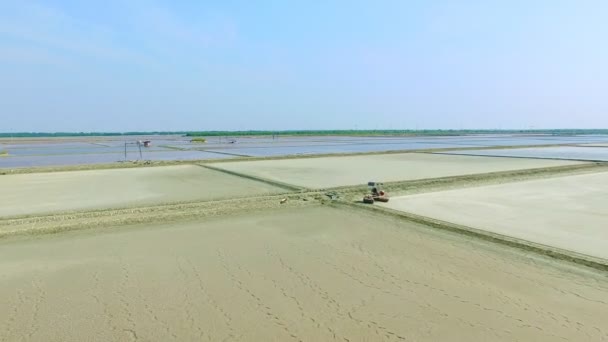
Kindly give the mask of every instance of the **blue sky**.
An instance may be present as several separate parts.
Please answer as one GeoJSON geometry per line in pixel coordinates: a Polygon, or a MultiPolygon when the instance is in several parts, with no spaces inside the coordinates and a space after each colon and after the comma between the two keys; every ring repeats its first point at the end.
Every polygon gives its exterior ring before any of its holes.
{"type": "Polygon", "coordinates": [[[470,1],[296,1],[154,1],[134,0],[84,1],[76,0],[54,1],[0,0],[0,131],[96,131],[193,130],[405,128],[608,128],[608,2],[602,0],[470,1]]]}

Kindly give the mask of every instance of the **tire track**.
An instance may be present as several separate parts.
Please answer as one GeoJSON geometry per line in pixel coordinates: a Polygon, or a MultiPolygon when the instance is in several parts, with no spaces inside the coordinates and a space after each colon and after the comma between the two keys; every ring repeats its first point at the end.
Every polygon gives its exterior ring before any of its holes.
{"type": "MultiPolygon", "coordinates": [[[[383,276],[391,279],[387,282],[402,291],[406,290],[400,283],[406,283],[419,288],[432,291],[439,295],[469,306],[473,306],[480,310],[487,312],[491,312],[508,319],[515,323],[522,322],[522,320],[507,314],[503,311],[485,306],[480,303],[473,303],[457,295],[454,295],[441,288],[435,287],[425,282],[419,282],[414,280],[402,278],[386,270],[386,268],[377,261],[375,254],[368,252],[361,246],[360,249],[372,263],[380,272],[383,276]]],[[[494,334],[496,332],[492,329],[489,329],[479,322],[465,321],[460,317],[456,317],[457,320],[466,326],[479,328],[482,330],[488,330],[494,334]]],[[[437,276],[430,270],[433,268],[429,268],[426,272],[426,276],[433,279],[443,278],[438,276],[437,276]]],[[[503,300],[503,304],[513,305],[517,303],[512,300],[503,300]]],[[[407,289],[410,293],[420,293],[420,290],[407,289]]],[[[327,245],[331,248],[339,250],[336,246],[327,245]]],[[[493,298],[496,299],[498,293],[493,293],[493,298]]],[[[344,255],[345,251],[339,251],[344,255]]],[[[460,278],[455,278],[454,280],[462,279],[460,278]]]]}
{"type": "Polygon", "coordinates": [[[32,299],[32,314],[31,318],[30,329],[28,330],[27,339],[29,341],[33,340],[33,336],[39,331],[40,327],[40,321],[39,323],[40,315],[40,309],[43,303],[46,302],[46,292],[43,287],[41,280],[37,278],[32,281],[32,286],[35,292],[32,299]]]}
{"type": "Polygon", "coordinates": [[[31,295],[27,295],[26,292],[21,289],[17,289],[17,301],[13,306],[4,327],[2,337],[0,341],[14,341],[15,339],[11,339],[11,335],[16,331],[17,317],[24,307],[29,306],[31,307],[31,313],[29,319],[29,327],[20,337],[20,341],[31,341],[40,329],[40,308],[46,301],[47,295],[42,283],[39,278],[34,278],[31,282],[31,289],[34,293],[31,295]]]}
{"type": "Polygon", "coordinates": [[[203,297],[206,301],[215,311],[221,315],[228,331],[228,335],[221,339],[223,341],[234,341],[240,339],[240,337],[237,333],[232,323],[233,319],[227,311],[223,309],[221,305],[215,300],[213,298],[207,290],[202,277],[199,270],[189,258],[185,259],[190,267],[198,283],[198,287],[203,297]]]}
{"type": "MultiPolygon", "coordinates": [[[[374,264],[382,275],[381,279],[396,288],[399,292],[390,291],[386,289],[386,286],[378,286],[373,283],[378,280],[378,277],[373,276],[364,270],[351,265],[351,269],[357,274],[362,274],[371,279],[372,283],[368,283],[347,270],[339,266],[340,263],[333,263],[327,259],[315,257],[318,261],[329,266],[337,272],[362,285],[368,288],[377,290],[384,294],[393,296],[404,299],[410,302],[420,295],[420,291],[402,286],[401,283],[407,283],[422,290],[428,290],[447,298],[458,301],[463,304],[471,305],[486,312],[492,312],[516,324],[524,323],[521,319],[508,314],[502,310],[491,308],[478,303],[473,303],[463,299],[459,296],[450,294],[443,289],[433,286],[428,283],[415,281],[416,280],[401,278],[386,270],[375,258],[371,253],[366,253],[367,258],[374,264]],[[403,297],[404,291],[417,296],[413,298],[403,297]]],[[[337,252],[350,260],[353,257],[348,253],[332,245],[316,240],[319,245],[324,245],[334,252],[327,255],[333,255],[337,252]]],[[[420,306],[433,311],[443,317],[449,317],[450,315],[429,303],[419,303],[420,306]]],[[[454,318],[466,326],[473,324],[477,327],[485,329],[483,324],[463,320],[459,317],[454,318]]],[[[437,278],[431,271],[427,270],[428,277],[437,278]]],[[[316,255],[310,251],[303,251],[307,255],[316,255]]],[[[515,303],[511,300],[504,301],[505,302],[512,305],[515,303]]],[[[542,327],[532,326],[536,329],[542,331],[542,327]]],[[[298,246],[293,246],[293,248],[301,248],[298,246]]],[[[373,322],[369,322],[375,326],[373,322]]]]}
{"type": "MultiPolygon", "coordinates": [[[[317,328],[320,328],[320,325],[317,320],[313,317],[306,314],[301,302],[296,297],[292,295],[287,293],[288,291],[283,287],[275,280],[270,278],[263,274],[257,274],[257,276],[272,284],[273,288],[279,292],[287,303],[290,301],[295,304],[301,318],[307,321],[310,321],[316,324],[317,328]]],[[[238,270],[247,274],[252,279],[256,277],[249,269],[243,269],[238,263],[236,266],[238,270]]],[[[334,339],[336,336],[334,332],[334,339]]]]}
{"type": "MultiPolygon", "coordinates": [[[[278,254],[273,252],[267,248],[266,251],[271,258],[278,261],[281,267],[287,272],[293,275],[306,287],[313,291],[319,298],[323,299],[327,308],[331,310],[335,315],[354,325],[358,325],[364,328],[373,328],[369,323],[354,317],[351,312],[347,310],[333,297],[306,274],[296,270],[291,266],[278,254]]],[[[326,330],[329,332],[334,340],[350,341],[351,339],[340,335],[331,326],[325,325],[326,330]]],[[[381,336],[380,330],[375,326],[375,331],[378,336],[381,336]]],[[[395,334],[395,337],[401,340],[405,340],[405,338],[395,334]]],[[[323,324],[318,325],[323,326],[323,324]]]]}
{"type": "MultiPolygon", "coordinates": [[[[138,298],[141,302],[145,312],[152,320],[156,326],[162,327],[162,329],[166,334],[168,336],[173,340],[177,340],[178,336],[171,329],[169,325],[166,321],[160,319],[155,311],[150,305],[148,299],[144,295],[142,291],[137,291],[138,298]]],[[[138,285],[144,283],[138,274],[136,276],[138,287],[141,287],[138,285]]]]}
{"type": "Polygon", "coordinates": [[[125,316],[125,320],[128,326],[127,328],[123,328],[122,331],[127,333],[132,341],[137,341],[139,338],[136,329],[136,324],[133,318],[133,314],[132,314],[129,301],[128,301],[126,293],[128,288],[129,283],[132,282],[129,269],[127,265],[121,257],[120,262],[120,267],[122,275],[122,280],[118,291],[119,301],[121,305],[122,311],[125,316]]]}
{"type": "Polygon", "coordinates": [[[190,331],[196,331],[198,334],[198,339],[202,340],[206,338],[207,340],[211,341],[210,336],[206,335],[199,324],[197,324],[193,310],[194,299],[190,297],[190,292],[187,287],[188,281],[188,276],[185,270],[179,257],[175,255],[175,260],[181,277],[183,286],[183,303],[184,311],[186,315],[186,319],[190,327],[190,331]]]}
{"type": "MultiPolygon", "coordinates": [[[[401,278],[386,270],[377,260],[377,256],[367,250],[359,243],[353,243],[352,246],[365,255],[380,272],[385,277],[390,278],[389,283],[401,290],[404,288],[399,284],[404,282],[418,286],[422,286],[436,292],[442,296],[449,297],[467,305],[472,305],[483,311],[495,313],[511,321],[516,324],[522,323],[522,320],[501,310],[490,308],[479,303],[474,303],[463,299],[459,296],[450,294],[444,290],[422,283],[401,278]]],[[[501,301],[503,305],[508,305],[517,307],[522,311],[532,311],[541,317],[549,317],[557,323],[564,322],[557,319],[553,313],[544,310],[540,307],[534,307],[518,298],[512,298],[499,291],[498,293],[493,292],[492,298],[501,301]]],[[[561,338],[551,333],[542,327],[530,324],[520,324],[519,327],[529,329],[535,329],[556,338],[561,338]]],[[[489,329],[482,324],[464,320],[460,317],[456,318],[463,324],[473,326],[482,330],[488,330],[495,334],[495,330],[489,329]]],[[[568,317],[561,315],[570,328],[573,328],[582,333],[582,328],[586,326],[581,323],[573,326],[568,317]]],[[[462,282],[463,278],[455,275],[454,272],[448,271],[447,274],[453,275],[455,280],[462,282]]],[[[551,286],[548,287],[563,294],[573,294],[551,286]]],[[[347,256],[345,252],[332,245],[328,245],[330,248],[338,250],[341,254],[347,256]]],[[[483,287],[488,287],[481,283],[474,283],[469,281],[468,283],[483,287]]],[[[525,281],[529,281],[529,279],[514,274],[512,275],[525,281]]],[[[593,329],[603,334],[603,331],[599,328],[594,326],[593,329]]],[[[435,278],[442,278],[434,276],[432,272],[428,272],[430,277],[435,278]]],[[[589,300],[598,303],[605,303],[602,301],[597,301],[589,300]]],[[[547,285],[538,283],[545,288],[547,285]]],[[[504,332],[511,334],[511,332],[505,330],[504,332]]],[[[590,338],[593,336],[586,335],[590,338]]],[[[440,272],[445,274],[447,272],[440,272]]]]}
{"type": "Polygon", "coordinates": [[[5,342],[9,342],[12,333],[14,332],[17,321],[17,317],[20,311],[20,307],[21,309],[25,303],[23,291],[22,289],[16,289],[16,302],[12,306],[11,311],[3,329],[2,330],[3,333],[0,341],[5,342]]]}
{"type": "MultiPolygon", "coordinates": [[[[222,266],[236,287],[241,291],[247,294],[253,301],[259,311],[263,312],[266,318],[282,330],[293,340],[301,342],[304,341],[294,333],[284,321],[277,315],[273,311],[271,307],[264,303],[262,299],[248,288],[235,274],[228,265],[227,259],[221,249],[217,249],[217,254],[222,266]]],[[[237,268],[243,269],[237,263],[233,261],[232,264],[238,265],[237,268]]]]}
{"type": "Polygon", "coordinates": [[[112,314],[109,310],[107,303],[99,297],[98,293],[101,293],[102,286],[99,277],[100,273],[98,269],[92,275],[93,281],[93,285],[91,289],[91,296],[94,300],[97,305],[100,306],[103,314],[104,320],[106,324],[111,331],[117,331],[117,326],[113,322],[114,318],[112,314]]]}

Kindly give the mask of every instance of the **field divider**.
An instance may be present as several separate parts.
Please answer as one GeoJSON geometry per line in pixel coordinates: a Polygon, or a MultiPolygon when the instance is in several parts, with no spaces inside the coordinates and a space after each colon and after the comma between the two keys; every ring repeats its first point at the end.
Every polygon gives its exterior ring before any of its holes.
{"type": "MultiPolygon", "coordinates": [[[[539,179],[545,179],[549,177],[562,177],[586,173],[608,172],[608,162],[597,163],[587,162],[582,164],[525,169],[492,172],[473,174],[409,180],[404,181],[384,182],[384,188],[391,193],[397,193],[401,195],[407,195],[430,192],[443,191],[458,188],[482,186],[515,182],[539,179]]],[[[330,188],[326,190],[336,191],[345,195],[356,192],[367,191],[367,184],[355,186],[345,186],[330,188]]]]}
{"type": "Polygon", "coordinates": [[[273,186],[292,191],[300,191],[298,192],[307,191],[311,191],[311,190],[303,187],[299,187],[294,185],[282,182],[272,180],[260,177],[258,177],[242,173],[211,166],[207,164],[195,164],[201,167],[215,171],[225,173],[230,175],[239,177],[259,182],[262,182],[273,186]]]}
{"type": "Polygon", "coordinates": [[[299,208],[323,204],[323,194],[316,192],[308,193],[288,193],[235,199],[213,200],[198,202],[160,205],[143,207],[60,213],[47,215],[0,219],[0,239],[13,236],[52,234],[66,231],[113,227],[138,224],[166,222],[174,222],[229,215],[269,209],[299,208]]]}
{"type": "Polygon", "coordinates": [[[218,151],[205,149],[192,149],[192,150],[204,152],[208,153],[212,153],[216,154],[232,156],[240,157],[244,157],[247,158],[252,156],[249,155],[239,154],[227,152],[218,151]]]}
{"type": "Polygon", "coordinates": [[[162,145],[158,145],[158,147],[159,147],[171,150],[180,151],[188,151],[190,150],[186,148],[176,147],[178,146],[162,145]]]}
{"type": "Polygon", "coordinates": [[[369,211],[379,214],[393,217],[436,229],[442,230],[472,237],[486,241],[503,245],[539,255],[588,267],[608,273],[608,260],[587,255],[576,252],[563,249],[505,235],[454,223],[436,219],[403,211],[396,210],[378,205],[372,205],[354,202],[342,201],[337,201],[332,203],[333,206],[342,207],[348,207],[352,209],[369,211]]]}

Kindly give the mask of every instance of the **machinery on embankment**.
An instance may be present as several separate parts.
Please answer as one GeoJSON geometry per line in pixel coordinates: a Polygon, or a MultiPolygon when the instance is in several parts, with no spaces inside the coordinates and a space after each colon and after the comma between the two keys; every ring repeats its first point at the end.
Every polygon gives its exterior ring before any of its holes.
{"type": "Polygon", "coordinates": [[[388,194],[382,189],[384,183],[368,181],[368,186],[370,189],[370,194],[365,195],[363,198],[363,203],[372,204],[375,202],[388,202],[389,200],[388,194]]]}

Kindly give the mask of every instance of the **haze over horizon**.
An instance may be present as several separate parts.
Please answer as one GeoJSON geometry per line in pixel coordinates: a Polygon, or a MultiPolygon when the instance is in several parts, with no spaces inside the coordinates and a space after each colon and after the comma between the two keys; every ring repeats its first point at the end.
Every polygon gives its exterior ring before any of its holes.
{"type": "Polygon", "coordinates": [[[608,1],[458,1],[333,1],[329,2],[217,1],[51,1],[7,0],[0,3],[0,132],[107,131],[265,130],[328,129],[491,129],[608,128],[608,67],[608,47],[604,42],[608,34],[608,1]]]}

